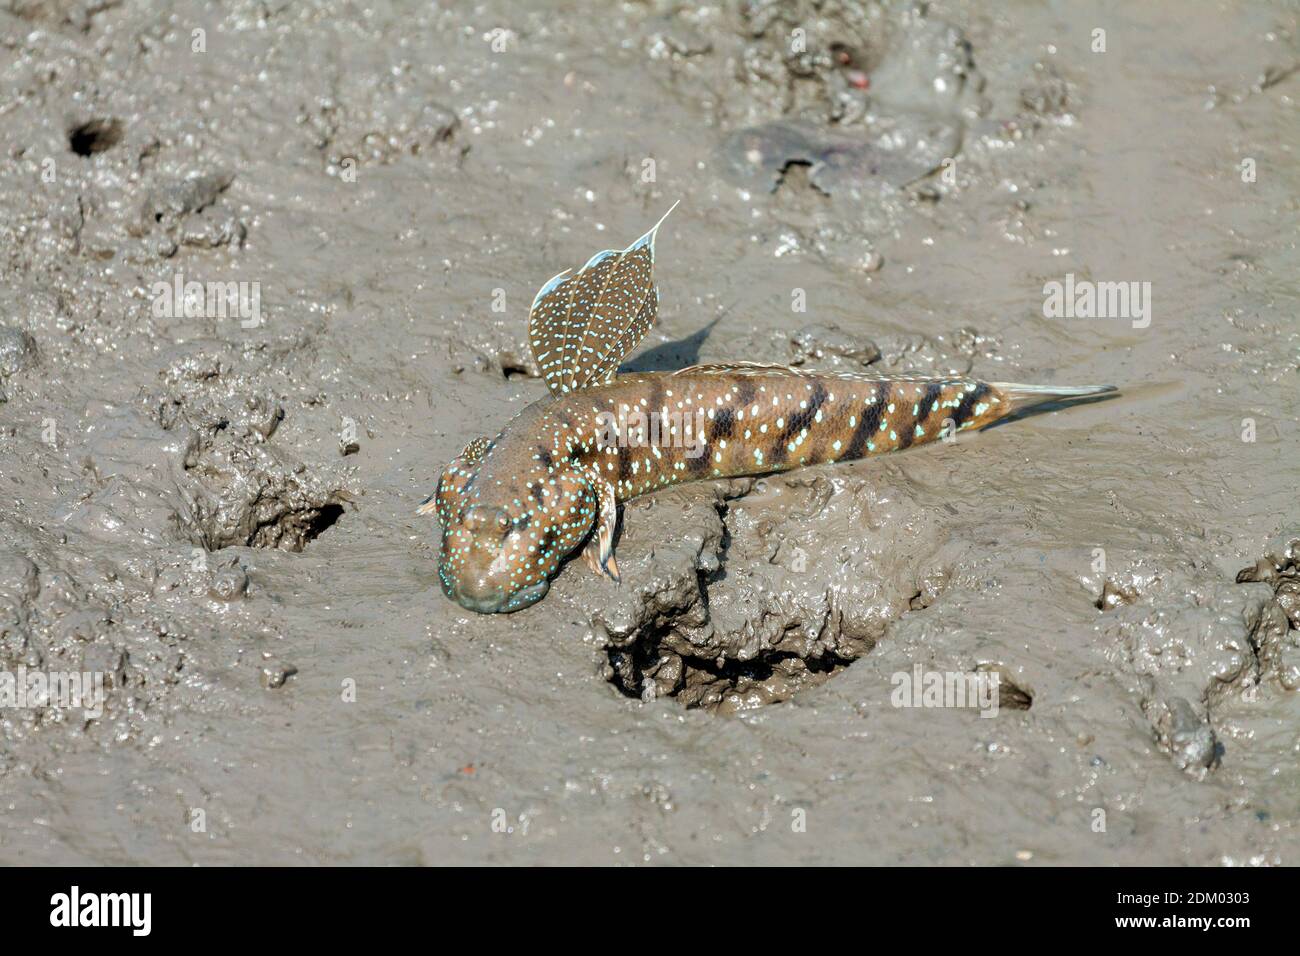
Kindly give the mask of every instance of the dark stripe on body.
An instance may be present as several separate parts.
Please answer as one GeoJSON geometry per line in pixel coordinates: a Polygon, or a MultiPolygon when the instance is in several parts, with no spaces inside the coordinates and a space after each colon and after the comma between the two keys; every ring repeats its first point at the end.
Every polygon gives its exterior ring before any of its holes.
{"type": "Polygon", "coordinates": [[[773,450],[772,458],[774,462],[784,461],[788,452],[788,443],[805,429],[811,431],[817,411],[823,406],[828,397],[828,392],[822,383],[816,382],[811,397],[806,408],[798,410],[791,415],[778,439],[778,445],[773,450]]]}
{"type": "Polygon", "coordinates": [[[990,392],[989,385],[980,382],[974,390],[965,394],[953,416],[955,428],[959,428],[972,417],[973,407],[990,392]]]}
{"type": "Polygon", "coordinates": [[[753,400],[756,391],[755,386],[752,380],[748,378],[740,378],[735,384],[736,399],[738,408],[747,408],[753,400]]]}
{"type": "Polygon", "coordinates": [[[701,454],[693,458],[685,456],[686,449],[672,449],[675,453],[682,456],[686,462],[688,472],[697,473],[707,470],[711,460],[711,456],[708,449],[709,445],[706,435],[706,442],[701,454]]]}
{"type": "Polygon", "coordinates": [[[932,406],[942,392],[942,385],[938,383],[931,383],[926,386],[924,397],[917,402],[918,413],[912,417],[909,424],[900,438],[899,449],[907,449],[914,441],[916,436],[915,431],[916,427],[923,424],[930,414],[932,406]]]}
{"type": "Polygon", "coordinates": [[[713,420],[712,439],[725,438],[731,438],[734,428],[735,420],[733,408],[723,407],[716,412],[713,420]]]}
{"type": "Polygon", "coordinates": [[[845,459],[856,459],[864,456],[868,439],[879,427],[880,420],[890,396],[890,383],[881,381],[877,386],[877,401],[865,409],[850,440],[847,450],[841,457],[845,459]]]}

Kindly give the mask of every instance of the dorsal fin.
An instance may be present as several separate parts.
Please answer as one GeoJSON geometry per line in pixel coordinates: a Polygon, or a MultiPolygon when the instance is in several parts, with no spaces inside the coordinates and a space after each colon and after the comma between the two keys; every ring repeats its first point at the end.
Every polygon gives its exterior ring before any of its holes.
{"type": "Polygon", "coordinates": [[[795,375],[808,374],[798,369],[787,365],[749,361],[737,361],[729,363],[707,363],[690,366],[676,371],[673,375],[694,374],[721,374],[725,373],[742,374],[785,373],[795,375]]]}
{"type": "Polygon", "coordinates": [[[481,461],[493,440],[485,436],[481,436],[471,440],[462,451],[460,457],[464,459],[467,464],[476,464],[481,461]]]}
{"type": "Polygon", "coordinates": [[[605,250],[596,254],[573,276],[566,270],[542,285],[530,310],[529,338],[532,351],[550,391],[556,395],[609,380],[626,357],[637,347],[657,316],[658,295],[653,282],[654,246],[656,232],[676,204],[652,228],[623,251],[605,250]]]}
{"type": "Polygon", "coordinates": [[[926,381],[937,380],[933,376],[900,374],[892,375],[871,370],[835,371],[808,369],[779,364],[748,361],[738,361],[729,363],[711,363],[695,365],[676,371],[672,375],[701,374],[725,374],[758,376],[768,374],[784,374],[802,377],[833,378],[849,381],[875,382],[887,378],[903,381],[926,381]]]}

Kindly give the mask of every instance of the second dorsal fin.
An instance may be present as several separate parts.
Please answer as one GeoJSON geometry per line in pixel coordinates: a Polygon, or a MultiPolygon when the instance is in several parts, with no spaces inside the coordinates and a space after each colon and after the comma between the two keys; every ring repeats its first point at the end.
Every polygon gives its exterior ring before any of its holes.
{"type": "Polygon", "coordinates": [[[728,363],[708,363],[691,366],[675,371],[673,375],[702,374],[734,374],[745,375],[786,374],[798,376],[807,376],[814,373],[787,365],[749,361],[739,361],[728,363]]]}

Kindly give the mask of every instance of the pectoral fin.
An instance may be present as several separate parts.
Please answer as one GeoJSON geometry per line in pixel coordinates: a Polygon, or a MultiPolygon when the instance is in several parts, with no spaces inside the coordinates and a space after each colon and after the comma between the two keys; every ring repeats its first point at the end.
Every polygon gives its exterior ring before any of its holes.
{"type": "Polygon", "coordinates": [[[587,469],[586,476],[589,484],[598,496],[598,518],[590,539],[583,551],[583,557],[588,566],[597,574],[617,583],[621,580],[613,549],[618,516],[617,503],[613,485],[599,476],[593,469],[587,469]]]}

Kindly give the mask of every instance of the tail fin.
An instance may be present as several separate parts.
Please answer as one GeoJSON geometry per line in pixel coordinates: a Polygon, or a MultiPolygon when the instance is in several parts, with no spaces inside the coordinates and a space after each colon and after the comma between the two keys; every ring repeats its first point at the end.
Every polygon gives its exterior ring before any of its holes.
{"type": "Polygon", "coordinates": [[[1010,409],[1004,410],[1004,414],[1012,414],[1039,405],[1055,401],[1066,401],[1092,397],[1117,392],[1118,388],[1112,385],[1071,387],[1045,386],[1010,383],[989,383],[1009,403],[1010,409]]]}

